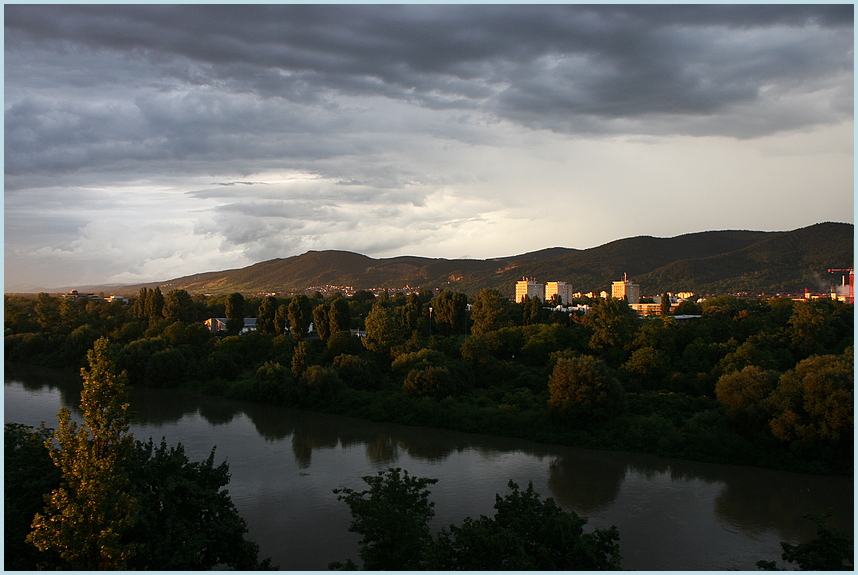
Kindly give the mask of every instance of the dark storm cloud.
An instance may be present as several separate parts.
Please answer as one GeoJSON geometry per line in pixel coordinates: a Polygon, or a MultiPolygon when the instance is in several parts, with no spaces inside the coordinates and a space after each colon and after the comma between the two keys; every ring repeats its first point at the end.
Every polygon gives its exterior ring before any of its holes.
{"type": "MultiPolygon", "coordinates": [[[[344,94],[379,95],[434,107],[473,108],[484,107],[505,118],[573,132],[579,126],[599,130],[590,123],[569,123],[569,117],[632,118],[653,114],[707,115],[759,98],[760,85],[807,82],[851,69],[852,6],[445,6],[95,6],[6,6],[6,48],[33,43],[119,50],[158,63],[174,61],[173,73],[198,84],[218,85],[306,103],[325,100],[325,89],[344,94]],[[825,42],[804,42],[801,30],[830,30],[825,42]],[[743,44],[741,36],[755,35],[754,41],[743,44]],[[723,41],[726,31],[741,39],[723,41]],[[178,58],[200,64],[194,70],[178,58]]],[[[777,124],[763,129],[776,132],[777,124]]]]}

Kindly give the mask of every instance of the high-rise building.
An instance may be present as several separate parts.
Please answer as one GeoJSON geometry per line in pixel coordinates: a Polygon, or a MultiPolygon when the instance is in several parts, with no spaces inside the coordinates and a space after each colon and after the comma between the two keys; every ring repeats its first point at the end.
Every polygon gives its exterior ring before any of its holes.
{"type": "Polygon", "coordinates": [[[525,297],[530,298],[534,296],[539,297],[540,300],[544,300],[545,294],[544,285],[536,282],[534,278],[524,278],[517,282],[516,285],[515,301],[521,303],[525,297]]]}
{"type": "Polygon", "coordinates": [[[573,297],[572,286],[571,286],[565,282],[553,281],[545,283],[545,301],[549,302],[554,295],[559,295],[561,299],[562,304],[567,305],[572,301],[573,297]]]}
{"type": "Polygon", "coordinates": [[[627,276],[624,272],[624,276],[623,280],[615,281],[612,284],[612,298],[625,298],[629,304],[635,304],[639,303],[640,297],[640,285],[629,281],[627,276]]]}

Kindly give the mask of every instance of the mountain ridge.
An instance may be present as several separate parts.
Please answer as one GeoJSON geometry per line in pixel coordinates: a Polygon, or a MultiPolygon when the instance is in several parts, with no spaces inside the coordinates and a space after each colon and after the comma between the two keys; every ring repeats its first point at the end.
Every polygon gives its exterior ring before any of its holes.
{"type": "MultiPolygon", "coordinates": [[[[609,290],[610,283],[627,273],[632,281],[640,284],[642,294],[653,295],[666,291],[691,291],[695,293],[790,292],[821,288],[827,268],[850,268],[853,264],[854,224],[824,222],[789,231],[722,230],[695,232],[672,237],[633,236],[586,249],[557,247],[490,259],[453,259],[406,256],[377,258],[342,250],[311,250],[300,255],[271,259],[242,268],[194,274],[160,282],[108,287],[111,293],[136,293],[140,288],[160,286],[162,291],[181,287],[191,293],[300,293],[309,288],[335,286],[363,289],[372,288],[450,290],[474,295],[484,288],[494,288],[510,298],[513,294],[515,282],[523,277],[536,277],[541,281],[565,281],[581,292],[609,290]]],[[[94,292],[105,286],[83,286],[76,289],[94,292]]],[[[838,279],[828,276],[829,284],[838,279]]]]}

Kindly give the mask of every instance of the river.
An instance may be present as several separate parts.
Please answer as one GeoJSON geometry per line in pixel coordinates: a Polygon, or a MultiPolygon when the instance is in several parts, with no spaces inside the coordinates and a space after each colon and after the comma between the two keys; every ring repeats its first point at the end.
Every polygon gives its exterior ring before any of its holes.
{"type": "MultiPolygon", "coordinates": [[[[260,557],[269,557],[284,570],[324,570],[331,561],[357,560],[357,535],[347,531],[351,516],[345,503],[337,501],[333,488],[366,488],[360,477],[391,467],[401,467],[413,475],[439,479],[430,489],[435,506],[434,530],[460,523],[466,516],[492,515],[496,493],[507,494],[510,479],[524,488],[530,481],[543,497],[553,497],[561,507],[590,518],[586,529],[618,527],[624,570],[754,570],[757,559],[780,560],[780,541],[799,543],[815,536],[815,526],[802,515],[836,512],[829,524],[852,532],[854,496],[852,478],[822,477],[739,466],[699,463],[624,452],[594,451],[472,434],[372,422],[195,394],[180,390],[134,388],[130,406],[136,413],[130,430],[138,440],[166,437],[169,444],[182,443],[191,460],[203,460],[216,445],[216,461],[228,460],[232,480],[227,487],[238,510],[249,524],[249,538],[260,544],[260,557]]],[[[79,421],[79,380],[51,370],[6,365],[4,421],[56,427],[56,413],[61,406],[69,407],[79,421]]]]}

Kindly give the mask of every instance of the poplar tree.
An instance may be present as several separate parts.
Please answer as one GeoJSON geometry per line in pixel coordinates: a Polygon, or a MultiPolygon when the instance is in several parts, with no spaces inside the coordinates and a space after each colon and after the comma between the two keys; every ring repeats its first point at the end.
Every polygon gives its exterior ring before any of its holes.
{"type": "Polygon", "coordinates": [[[133,525],[139,507],[125,468],[125,462],[134,450],[134,440],[129,431],[127,374],[116,374],[107,339],[101,337],[87,354],[90,369],[82,368],[83,388],[80,396],[84,422],[79,425],[71,419],[70,411],[64,407],[58,413],[59,428],[45,444],[54,463],[62,472],[62,485],[46,496],[44,512],[33,517],[32,531],[26,539],[42,551],[53,549],[75,570],[109,569],[116,570],[126,568],[128,559],[134,554],[135,546],[124,540],[124,535],[133,525]]]}

